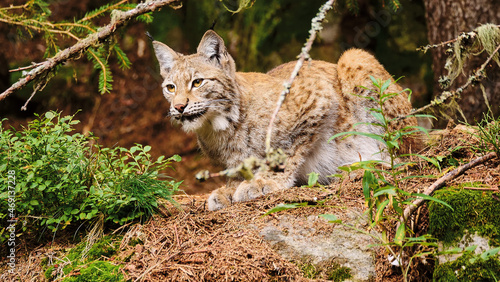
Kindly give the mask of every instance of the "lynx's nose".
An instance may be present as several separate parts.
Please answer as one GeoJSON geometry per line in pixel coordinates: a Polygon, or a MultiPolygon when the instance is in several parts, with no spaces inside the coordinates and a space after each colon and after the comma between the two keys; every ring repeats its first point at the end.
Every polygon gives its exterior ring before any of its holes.
{"type": "Polygon", "coordinates": [[[175,103],[174,108],[181,113],[183,113],[184,109],[186,108],[187,104],[176,104],[175,103]]]}

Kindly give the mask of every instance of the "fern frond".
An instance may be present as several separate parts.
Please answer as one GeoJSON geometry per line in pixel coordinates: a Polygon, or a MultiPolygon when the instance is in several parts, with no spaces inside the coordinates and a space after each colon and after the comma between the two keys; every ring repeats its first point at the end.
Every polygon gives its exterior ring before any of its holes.
{"type": "Polygon", "coordinates": [[[131,64],[131,63],[126,54],[117,44],[112,45],[112,49],[115,53],[118,59],[118,62],[121,69],[126,69],[130,68],[131,64]]]}
{"type": "Polygon", "coordinates": [[[89,60],[93,63],[94,68],[99,70],[99,91],[101,94],[108,93],[112,90],[112,84],[113,80],[110,68],[108,64],[107,60],[100,51],[90,47],[87,51],[87,56],[89,60]]]}
{"type": "Polygon", "coordinates": [[[401,6],[401,2],[400,4],[399,0],[388,0],[389,2],[389,7],[395,12],[399,10],[401,6]]]}
{"type": "Polygon", "coordinates": [[[149,24],[153,22],[153,18],[152,13],[147,13],[142,15],[141,15],[137,17],[136,18],[137,21],[143,22],[147,24],[149,24]]]}
{"type": "Polygon", "coordinates": [[[49,3],[46,2],[42,0],[35,0],[29,5],[33,7],[33,11],[36,12],[34,13],[40,16],[39,20],[41,21],[45,20],[51,15],[51,11],[49,8],[49,3]]]}
{"type": "Polygon", "coordinates": [[[44,32],[44,37],[46,44],[46,49],[44,55],[45,58],[54,56],[60,49],[59,48],[56,43],[55,39],[55,35],[52,33],[50,33],[46,32],[45,34],[44,32]]]}
{"type": "Polygon", "coordinates": [[[110,6],[114,4],[108,3],[92,11],[86,13],[84,17],[80,20],[79,21],[80,23],[83,22],[87,21],[93,18],[97,18],[101,16],[107,11],[108,11],[110,6]]]}

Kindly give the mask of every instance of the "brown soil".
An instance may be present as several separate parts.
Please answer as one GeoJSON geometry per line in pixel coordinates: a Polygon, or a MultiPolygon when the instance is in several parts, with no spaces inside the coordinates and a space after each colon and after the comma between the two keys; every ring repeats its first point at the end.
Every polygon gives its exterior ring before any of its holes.
{"type": "MultiPolygon", "coordinates": [[[[162,215],[158,215],[145,224],[129,226],[122,240],[119,254],[109,259],[114,263],[123,265],[123,274],[133,281],[306,281],[297,262],[287,261],[275,252],[259,233],[263,226],[276,223],[281,215],[292,215],[298,218],[322,214],[335,214],[341,218],[345,209],[365,210],[360,173],[353,173],[328,187],[316,188],[292,188],[282,192],[271,194],[253,201],[239,203],[220,211],[212,212],[207,210],[205,202],[208,195],[180,195],[175,198],[179,205],[168,204],[162,215]],[[309,207],[292,209],[265,216],[263,214],[280,203],[296,203],[307,202],[309,207]],[[135,245],[130,243],[137,240],[141,243],[135,245]]],[[[477,140],[469,134],[462,125],[452,130],[448,129],[432,135],[432,147],[426,149],[424,155],[451,158],[465,164],[478,156],[469,148],[471,144],[478,144],[477,140]]],[[[65,242],[35,247],[25,247],[18,265],[21,281],[35,281],[41,279],[42,272],[41,259],[49,257],[54,260],[64,258],[64,253],[72,245],[65,242]]],[[[480,182],[491,189],[497,189],[500,181],[500,160],[497,158],[466,171],[467,172],[446,184],[452,186],[470,182],[480,182]]],[[[404,171],[405,175],[431,175],[435,178],[414,178],[402,184],[406,191],[422,191],[453,167],[448,167],[444,164],[441,172],[427,162],[416,160],[418,164],[404,171]]],[[[377,257],[377,281],[403,281],[398,269],[390,266],[386,258],[388,253],[380,247],[377,257]]],[[[433,267],[432,257],[425,257],[425,261],[421,259],[415,259],[410,273],[411,281],[430,281],[433,267]]],[[[428,225],[427,209],[424,205],[414,216],[412,224],[416,237],[426,233],[428,225]]],[[[317,232],[326,232],[335,226],[326,222],[316,226],[317,232]]],[[[395,224],[389,224],[389,237],[393,236],[395,224]]]]}

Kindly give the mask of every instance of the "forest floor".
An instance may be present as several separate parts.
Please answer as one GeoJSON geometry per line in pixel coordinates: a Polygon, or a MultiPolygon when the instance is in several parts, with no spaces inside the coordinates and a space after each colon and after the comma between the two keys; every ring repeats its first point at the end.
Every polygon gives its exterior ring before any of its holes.
{"type": "MultiPolygon", "coordinates": [[[[168,203],[161,213],[144,224],[127,225],[112,232],[116,241],[116,251],[110,255],[102,255],[98,259],[119,266],[121,275],[130,281],[320,281],[327,279],[324,273],[306,274],[303,262],[290,261],[280,256],[272,246],[262,238],[260,231],[264,226],[277,223],[281,216],[288,215],[305,218],[322,214],[334,214],[342,219],[346,209],[366,210],[360,174],[352,173],[327,187],[298,187],[267,195],[252,201],[238,203],[219,211],[208,211],[206,205],[207,195],[179,195],[175,197],[176,205],[168,203]],[[307,203],[306,207],[290,209],[263,216],[267,211],[281,203],[307,203]]],[[[445,129],[433,135],[431,145],[421,154],[440,159],[441,170],[426,161],[415,159],[416,164],[405,171],[404,175],[427,175],[429,178],[413,178],[403,183],[405,191],[421,192],[447,172],[480,156],[472,148],[480,142],[462,125],[451,129],[445,129]]],[[[1,280],[18,279],[17,281],[42,281],[49,265],[54,265],[49,276],[56,277],[77,277],[83,273],[84,266],[77,267],[62,276],[63,270],[68,260],[68,251],[76,245],[71,239],[72,233],[67,236],[56,236],[53,242],[42,244],[29,242],[19,250],[16,276],[8,276],[6,262],[3,257],[0,264],[1,280]]],[[[468,187],[470,183],[480,182],[482,186],[497,189],[500,182],[500,159],[494,159],[467,170],[464,174],[448,182],[446,186],[468,187]]],[[[376,281],[402,281],[401,272],[389,264],[384,247],[379,247],[376,259],[376,281]]],[[[411,281],[432,281],[433,257],[428,257],[426,265],[416,259],[410,273],[411,281]]],[[[429,224],[427,208],[425,204],[420,210],[418,219],[413,224],[416,237],[427,233],[429,224]]],[[[328,233],[335,225],[325,221],[315,226],[316,232],[328,233]]],[[[389,232],[389,237],[394,235],[395,224],[389,232]]]]}

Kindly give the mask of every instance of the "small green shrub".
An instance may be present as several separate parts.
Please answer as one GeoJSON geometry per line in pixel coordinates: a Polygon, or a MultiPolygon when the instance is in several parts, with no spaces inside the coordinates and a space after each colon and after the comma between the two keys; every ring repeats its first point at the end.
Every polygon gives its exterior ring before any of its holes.
{"type": "MultiPolygon", "coordinates": [[[[170,158],[162,156],[155,160],[150,157],[151,146],[136,145],[129,149],[120,147],[104,148],[98,145],[90,145],[90,141],[96,142],[95,137],[87,137],[78,133],[71,133],[74,125],[78,123],[72,116],[61,117],[59,113],[49,112],[29,123],[23,130],[5,129],[0,123],[0,176],[3,183],[0,187],[0,220],[5,221],[12,218],[17,218],[24,223],[22,229],[36,234],[45,227],[53,231],[64,228],[71,224],[79,224],[99,217],[108,222],[122,224],[126,222],[150,217],[158,208],[158,198],[172,200],[170,196],[177,190],[181,182],[177,182],[170,178],[161,176],[159,172],[169,167],[172,162],[181,160],[177,155],[170,158]],[[14,199],[15,207],[9,210],[9,198],[14,199]],[[15,187],[15,198],[8,191],[9,186],[15,187]],[[9,185],[2,185],[9,181],[9,185]]],[[[0,244],[6,237],[6,226],[0,232],[0,244]]]]}

